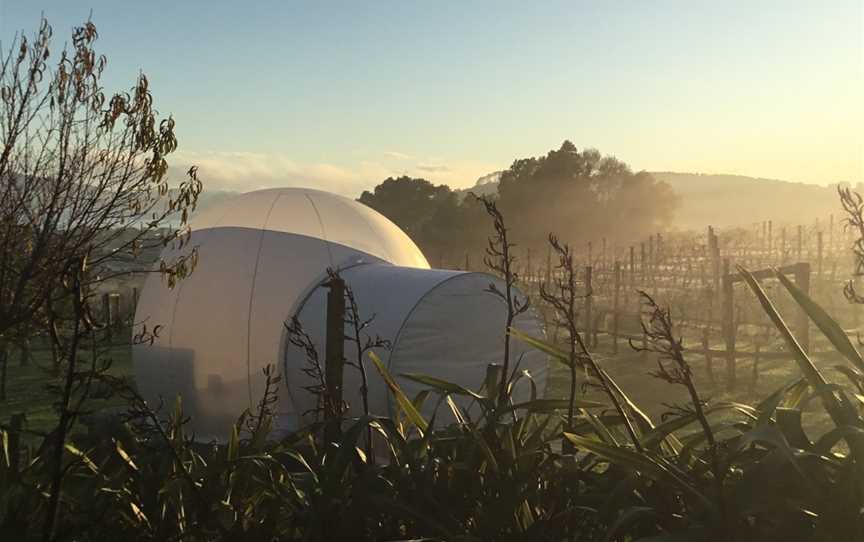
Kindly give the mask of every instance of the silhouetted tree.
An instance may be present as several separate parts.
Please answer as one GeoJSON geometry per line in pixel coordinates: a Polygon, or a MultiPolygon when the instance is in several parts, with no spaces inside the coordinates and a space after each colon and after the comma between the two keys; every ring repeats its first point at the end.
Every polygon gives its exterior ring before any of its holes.
{"type": "Polygon", "coordinates": [[[435,185],[426,179],[403,177],[389,178],[374,188],[374,192],[364,191],[359,201],[382,213],[406,232],[418,245],[430,260],[436,261],[442,257],[461,259],[466,250],[481,251],[485,248],[486,216],[478,206],[466,203],[459,194],[445,185],[435,185]]]}
{"type": "Polygon", "coordinates": [[[458,204],[458,199],[455,193],[446,185],[435,185],[425,179],[413,178],[404,176],[396,178],[388,178],[374,188],[373,192],[365,191],[361,194],[359,201],[380,212],[386,216],[413,238],[419,238],[424,228],[436,215],[442,207],[455,208],[458,204]]]}
{"type": "MultiPolygon", "coordinates": [[[[93,49],[98,36],[95,25],[89,21],[73,30],[70,46],[52,50],[52,28],[44,19],[31,39],[22,33],[12,40],[10,49],[0,50],[0,339],[13,335],[19,326],[33,332],[48,306],[61,307],[70,290],[61,283],[70,265],[82,265],[81,290],[86,295],[97,281],[106,279],[122,265],[125,273],[140,251],[186,240],[185,221],[202,187],[192,167],[187,180],[169,191],[166,157],[177,148],[173,118],[158,119],[147,79],[142,73],[130,91],[107,95],[101,80],[108,61],[93,49]],[[177,215],[174,225],[166,219],[177,215]]],[[[192,262],[182,259],[164,263],[161,269],[173,279],[186,273],[192,262]]]]}
{"type": "Polygon", "coordinates": [[[550,151],[546,156],[518,159],[502,174],[499,189],[499,204],[502,210],[517,227],[513,230],[517,241],[527,246],[541,246],[550,231],[560,232],[561,237],[571,242],[579,242],[602,237],[628,239],[642,236],[671,221],[676,202],[675,196],[669,184],[658,182],[647,172],[633,173],[627,165],[613,156],[604,156],[596,149],[586,149],[580,152],[571,141],[564,141],[559,149],[550,151]]]}
{"type": "MultiPolygon", "coordinates": [[[[633,173],[627,165],[613,156],[604,156],[594,148],[580,151],[569,141],[544,156],[519,159],[500,175],[496,204],[513,224],[513,239],[521,247],[544,248],[548,231],[561,232],[562,239],[572,244],[606,237],[610,240],[631,241],[667,226],[672,218],[678,200],[669,184],[655,180],[648,172],[633,173]]],[[[453,266],[466,252],[478,253],[484,246],[485,219],[475,206],[466,204],[459,194],[445,185],[435,185],[424,179],[401,177],[387,179],[370,192],[364,191],[359,201],[379,211],[400,226],[420,247],[432,262],[443,258],[453,266]]]]}

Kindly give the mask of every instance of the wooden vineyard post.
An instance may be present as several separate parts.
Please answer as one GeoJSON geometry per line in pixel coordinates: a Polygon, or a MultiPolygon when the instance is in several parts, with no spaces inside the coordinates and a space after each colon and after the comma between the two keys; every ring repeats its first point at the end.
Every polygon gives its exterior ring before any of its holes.
{"type": "Polygon", "coordinates": [[[656,261],[657,263],[655,267],[655,294],[657,290],[656,283],[656,277],[658,273],[662,279],[665,275],[663,270],[666,269],[666,271],[672,273],[671,280],[671,287],[674,287],[674,283],[675,279],[674,270],[665,268],[666,264],[666,260],[663,242],[662,234],[658,233],[656,235],[656,261]],[[656,268],[660,269],[659,274],[656,268]]]}
{"type": "Polygon", "coordinates": [[[631,244],[629,254],[629,274],[629,285],[627,294],[625,297],[629,296],[635,289],[635,248],[631,244]]]}
{"type": "Polygon", "coordinates": [[[768,248],[767,261],[768,265],[773,264],[773,221],[769,219],[768,224],[768,248]]]}
{"type": "Polygon", "coordinates": [[[649,268],[653,270],[654,261],[655,255],[655,249],[654,236],[649,234],[648,245],[648,256],[649,268]]]}
{"type": "Polygon", "coordinates": [[[785,265],[787,257],[786,246],[786,229],[784,226],[781,230],[781,244],[780,251],[781,257],[780,261],[781,265],[785,265]]]}
{"type": "Polygon", "coordinates": [[[717,236],[713,232],[713,228],[709,227],[709,244],[712,267],[713,287],[714,295],[720,297],[721,276],[720,273],[721,269],[719,243],[717,236]]]}
{"type": "Polygon", "coordinates": [[[648,256],[649,276],[649,285],[653,287],[656,279],[655,274],[655,251],[654,238],[652,234],[649,238],[648,256]]]}
{"type": "Polygon", "coordinates": [[[546,266],[545,275],[545,281],[547,285],[551,285],[552,270],[551,255],[551,247],[547,247],[547,252],[546,266]]]}
{"type": "Polygon", "coordinates": [[[798,224],[797,229],[797,245],[796,249],[797,259],[798,262],[802,261],[803,249],[803,226],[798,224]]]}
{"type": "Polygon", "coordinates": [[[823,271],[823,232],[819,231],[817,234],[817,281],[820,282],[822,281],[823,271]]]}
{"type": "Polygon", "coordinates": [[[344,346],[345,284],[343,279],[337,277],[330,280],[326,285],[329,289],[327,296],[325,353],[325,381],[326,385],[324,407],[326,424],[325,429],[326,438],[330,442],[338,441],[341,434],[341,425],[343,392],[344,346]]]}
{"type": "Polygon", "coordinates": [[[727,388],[731,390],[735,388],[736,380],[735,332],[734,313],[734,297],[733,278],[729,271],[729,260],[725,259],[723,263],[722,294],[722,329],[726,351],[726,370],[727,388]]]}
{"type": "MultiPolygon", "coordinates": [[[[768,247],[768,230],[767,225],[768,225],[767,221],[762,221],[762,236],[760,246],[762,255],[764,258],[764,253],[768,247]]],[[[761,266],[761,261],[760,264],[761,266]]]]}
{"type": "Polygon", "coordinates": [[[645,243],[640,241],[640,285],[644,288],[646,281],[647,274],[646,267],[646,256],[645,243]]]}
{"type": "Polygon", "coordinates": [[[613,353],[617,354],[618,350],[619,307],[619,303],[621,270],[619,261],[615,261],[614,266],[614,281],[613,304],[612,335],[613,344],[612,347],[613,353]]]}
{"type": "Polygon", "coordinates": [[[759,240],[758,247],[755,251],[754,259],[757,263],[756,264],[757,266],[761,264],[758,263],[765,253],[765,248],[767,244],[766,238],[768,237],[768,222],[764,220],[758,225],[757,232],[759,236],[759,240]]]}
{"type": "Polygon", "coordinates": [[[601,269],[606,272],[607,266],[607,241],[606,237],[603,237],[601,243],[601,269]]]}
{"type": "MultiPolygon", "coordinates": [[[[796,326],[797,336],[798,341],[805,353],[809,353],[810,347],[809,318],[805,310],[799,307],[796,326]]],[[[796,265],[794,278],[796,284],[801,291],[808,295],[810,292],[810,278],[811,268],[809,262],[801,262],[796,265]]]]}
{"type": "Polygon", "coordinates": [[[464,268],[465,272],[470,270],[470,265],[469,252],[467,251],[465,253],[464,268]]]}
{"type": "Polygon", "coordinates": [[[703,350],[706,360],[706,368],[709,380],[712,386],[716,386],[716,381],[714,373],[713,360],[713,356],[710,349],[709,334],[709,328],[706,326],[703,330],[701,341],[703,350]]]}
{"type": "Polygon", "coordinates": [[[584,303],[585,321],[585,335],[588,346],[592,347],[596,346],[593,342],[593,335],[592,331],[593,317],[592,313],[593,303],[592,274],[592,265],[585,266],[585,299],[584,303]]]}
{"type": "Polygon", "coordinates": [[[497,363],[489,363],[486,368],[485,385],[488,395],[494,393],[494,390],[498,390],[500,387],[501,378],[503,373],[503,366],[497,363]]]}

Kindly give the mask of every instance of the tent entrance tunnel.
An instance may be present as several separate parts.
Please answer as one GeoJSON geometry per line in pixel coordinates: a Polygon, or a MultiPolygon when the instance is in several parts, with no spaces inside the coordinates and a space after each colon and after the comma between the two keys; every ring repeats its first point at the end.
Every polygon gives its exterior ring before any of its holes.
{"type": "MultiPolygon", "coordinates": [[[[398,375],[408,373],[429,375],[474,389],[483,382],[488,364],[503,360],[503,332],[506,322],[505,302],[488,290],[491,281],[499,288],[504,287],[501,281],[487,274],[444,270],[409,269],[383,264],[365,264],[341,271],[341,276],[354,293],[361,319],[374,318],[363,332],[370,337],[380,337],[390,341],[390,348],[375,350],[408,397],[413,398],[424,386],[409,379],[398,379],[398,375]]],[[[302,351],[283,340],[283,373],[288,381],[289,403],[284,413],[289,427],[301,425],[300,416],[314,407],[309,393],[295,394],[297,387],[310,384],[303,370],[306,362],[302,351]]],[[[324,349],[327,296],[327,288],[318,286],[301,306],[297,317],[323,356],[324,349]]],[[[377,415],[394,415],[395,406],[390,393],[370,362],[368,366],[370,411],[377,415]]],[[[536,384],[542,384],[544,357],[540,352],[526,348],[513,340],[511,344],[514,364],[521,359],[521,367],[530,368],[536,384]]],[[[362,413],[360,392],[361,377],[357,369],[346,365],[344,374],[343,397],[350,406],[349,412],[356,416],[362,413]]],[[[537,337],[543,332],[533,314],[526,313],[517,318],[514,326],[537,337]]],[[[345,343],[345,356],[350,361],[356,361],[356,343],[345,343]]],[[[519,395],[527,397],[530,392],[528,382],[523,382],[525,389],[519,388],[519,395]]],[[[425,415],[431,415],[431,404],[427,404],[425,415]]],[[[447,419],[442,410],[438,419],[447,419]]],[[[354,332],[346,327],[346,336],[354,332]]]]}
{"type": "MultiPolygon", "coordinates": [[[[312,421],[315,398],[307,389],[313,382],[304,370],[308,362],[305,352],[289,343],[284,323],[295,315],[313,342],[323,365],[326,322],[326,268],[337,269],[354,294],[361,319],[373,318],[363,335],[388,340],[391,348],[375,350],[410,398],[424,386],[397,376],[405,373],[426,374],[475,390],[483,381],[488,363],[500,363],[503,358],[506,306],[502,299],[488,290],[491,284],[504,288],[499,278],[483,273],[431,269],[419,249],[400,229],[378,213],[348,198],[309,189],[286,188],[250,192],[202,212],[192,220],[192,244],[198,251],[198,265],[193,273],[171,290],[156,272],[147,277],[136,312],[136,322],[160,328],[152,343],[133,346],[133,360],[137,387],[151,405],[172,404],[178,393],[197,439],[225,439],[238,416],[247,408],[254,409],[264,392],[264,367],[275,364],[281,376],[275,423],[276,435],[294,430],[312,421]]],[[[514,340],[511,344],[511,363],[529,371],[540,394],[545,388],[546,356],[514,340]]],[[[394,415],[390,392],[367,357],[369,411],[374,415],[394,415]]],[[[344,366],[343,397],[349,406],[348,416],[362,415],[359,370],[348,365],[344,366]]],[[[534,312],[520,314],[513,326],[535,336],[542,336],[545,330],[534,312]]],[[[515,400],[528,400],[531,385],[525,381],[515,390],[515,400]]],[[[355,362],[357,345],[345,339],[345,360],[355,362]]],[[[169,261],[180,254],[167,248],[162,257],[169,261]]],[[[445,423],[447,413],[441,410],[438,419],[445,423]]]]}

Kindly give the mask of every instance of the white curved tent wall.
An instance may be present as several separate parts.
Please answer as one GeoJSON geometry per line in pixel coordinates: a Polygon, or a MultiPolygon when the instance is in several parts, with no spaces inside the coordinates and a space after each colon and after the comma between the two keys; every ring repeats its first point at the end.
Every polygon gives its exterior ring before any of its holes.
{"type": "MultiPolygon", "coordinates": [[[[342,271],[341,276],[354,293],[362,320],[372,319],[364,333],[370,337],[380,337],[391,341],[390,349],[374,350],[393,374],[422,374],[454,382],[474,390],[482,384],[489,363],[500,363],[503,358],[506,306],[502,299],[488,290],[491,283],[503,290],[503,282],[489,274],[446,270],[409,269],[385,264],[363,264],[342,271]]],[[[287,431],[312,420],[307,415],[302,422],[303,414],[314,408],[313,398],[303,389],[313,383],[303,371],[307,361],[299,348],[283,343],[283,371],[288,399],[281,402],[282,409],[280,419],[287,431]]],[[[299,310],[298,318],[324,358],[327,287],[315,289],[299,310]]],[[[544,354],[511,340],[511,359],[530,372],[539,391],[545,389],[546,361],[544,354]]],[[[374,415],[393,415],[395,407],[390,394],[368,358],[363,358],[367,365],[370,413],[374,415]]],[[[344,397],[353,416],[362,415],[361,377],[356,367],[346,367],[344,374],[344,397]]],[[[518,316],[513,326],[534,336],[542,336],[543,329],[535,314],[530,311],[518,316]]],[[[414,397],[424,386],[410,380],[397,378],[408,397],[414,397]]],[[[530,383],[524,379],[513,394],[516,401],[530,398],[530,383]]],[[[350,362],[357,362],[356,342],[345,341],[345,357],[350,362]]],[[[439,412],[438,421],[451,419],[446,410],[439,412]]],[[[424,405],[424,415],[431,416],[432,401],[424,405]]],[[[353,329],[346,325],[345,334],[351,336],[353,329]]]]}
{"type": "MultiPolygon", "coordinates": [[[[460,351],[477,341],[484,367],[502,343],[503,319],[496,337],[481,332],[479,340],[464,333],[465,327],[448,329],[446,321],[437,326],[434,318],[447,315],[446,309],[413,311],[417,319],[409,319],[410,308],[450,304],[453,323],[457,314],[472,310],[468,303],[487,303],[492,296],[482,291],[492,279],[486,275],[431,270],[418,248],[400,229],[376,212],[350,199],[314,190],[288,188],[259,191],[240,196],[193,219],[192,245],[199,248],[198,266],[192,275],[170,290],[155,272],[147,279],[138,304],[135,321],[161,329],[151,345],[135,346],[133,356],[137,385],[148,401],[171,400],[179,393],[198,436],[223,438],[240,412],[255,405],[264,391],[263,367],[279,363],[286,372],[280,392],[280,428],[293,429],[299,422],[308,398],[302,398],[302,380],[296,373],[303,359],[292,357],[284,344],[284,322],[301,309],[303,324],[311,329],[325,324],[318,288],[328,267],[340,269],[353,289],[363,314],[376,314],[375,328],[382,337],[394,340],[397,323],[401,331],[388,361],[413,359],[425,367],[395,365],[395,372],[429,372],[441,359],[431,348],[447,348],[442,340],[430,340],[425,353],[421,347],[422,321],[430,334],[456,333],[452,345],[460,351]],[[441,283],[453,286],[475,284],[479,291],[471,300],[432,295],[441,283]]],[[[386,392],[382,389],[374,396],[383,409],[375,414],[387,413],[386,392]]],[[[525,328],[539,329],[536,319],[526,315],[525,328]]],[[[471,371],[472,382],[451,379],[469,387],[480,382],[471,371]]],[[[490,313],[483,316],[493,322],[496,306],[489,305],[490,313]]],[[[439,377],[452,376],[440,365],[439,377]]],[[[169,249],[163,256],[170,260],[174,255],[169,249]]],[[[381,381],[374,373],[369,381],[381,381]]],[[[347,368],[346,379],[353,378],[347,368]]]]}

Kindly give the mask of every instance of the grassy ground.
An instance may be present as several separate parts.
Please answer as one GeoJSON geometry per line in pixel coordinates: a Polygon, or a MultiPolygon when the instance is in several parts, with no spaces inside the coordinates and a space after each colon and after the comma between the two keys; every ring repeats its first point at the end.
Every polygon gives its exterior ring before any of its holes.
{"type": "MultiPolygon", "coordinates": [[[[54,404],[57,399],[57,391],[50,389],[59,382],[61,377],[52,371],[51,352],[45,345],[34,345],[30,362],[22,367],[19,363],[20,352],[13,349],[10,355],[8,370],[6,401],[0,401],[0,423],[8,423],[11,416],[22,412],[26,414],[26,428],[31,431],[43,433],[55,428],[57,417],[54,404]]],[[[111,360],[110,375],[132,377],[131,350],[128,344],[104,345],[104,358],[111,360]]],[[[120,400],[115,397],[100,397],[89,400],[85,405],[86,410],[96,410],[120,405],[120,400]]]]}
{"type": "MultiPolygon", "coordinates": [[[[684,352],[693,371],[701,397],[713,403],[730,401],[754,405],[784,385],[801,377],[795,361],[791,358],[780,360],[760,361],[757,381],[753,381],[753,358],[743,357],[737,360],[737,383],[731,390],[725,379],[725,360],[715,358],[713,363],[716,380],[712,382],[708,375],[706,360],[702,354],[684,352]]],[[[619,344],[619,352],[613,355],[610,341],[602,338],[594,353],[595,357],[621,387],[655,422],[659,422],[663,414],[671,411],[670,405],[686,405],[689,401],[689,396],[683,386],[671,385],[649,374],[657,370],[656,356],[649,354],[644,355],[633,351],[623,340],[619,344]]],[[[833,366],[846,363],[845,359],[821,344],[811,357],[828,381],[845,385],[847,381],[833,366]]],[[[560,363],[555,363],[551,369],[547,394],[552,397],[566,397],[569,389],[569,370],[560,363]]],[[[831,427],[830,421],[817,401],[810,401],[804,410],[803,420],[805,428],[812,429],[815,434],[831,427]]],[[[588,390],[588,398],[604,401],[605,397],[597,390],[588,390]]],[[[718,349],[722,345],[712,345],[718,349]]]]}
{"type": "MultiPolygon", "coordinates": [[[[0,402],[0,423],[7,423],[13,414],[24,412],[27,417],[27,428],[36,432],[47,432],[56,424],[56,413],[53,405],[58,395],[50,388],[60,380],[52,371],[50,349],[36,346],[33,351],[33,359],[27,366],[19,366],[18,351],[12,351],[8,370],[7,399],[0,402]]],[[[612,354],[611,341],[602,337],[594,355],[630,397],[656,421],[671,408],[667,405],[688,403],[689,399],[683,387],[670,385],[648,374],[656,369],[656,359],[651,356],[638,354],[622,341],[617,354],[612,354]]],[[[688,356],[702,394],[713,402],[732,401],[754,404],[785,384],[799,377],[798,369],[792,359],[761,362],[757,384],[752,382],[752,358],[738,359],[738,381],[735,389],[729,389],[724,380],[725,360],[714,360],[716,381],[712,382],[708,377],[704,356],[693,354],[688,356]]],[[[129,346],[118,344],[104,348],[104,356],[113,360],[109,372],[115,375],[132,378],[131,350],[129,346]]],[[[549,397],[565,398],[569,387],[569,373],[563,365],[553,362],[547,393],[549,397]]],[[[832,366],[844,362],[837,355],[823,351],[812,356],[829,381],[844,382],[844,378],[832,366]]],[[[87,410],[96,410],[122,405],[120,399],[115,397],[102,397],[89,400],[87,410]]],[[[816,429],[824,424],[823,414],[815,415],[808,420],[805,413],[805,424],[816,429]]],[[[597,391],[588,389],[588,398],[605,399],[597,391]]],[[[821,412],[814,400],[812,405],[814,412],[821,412]]]]}

